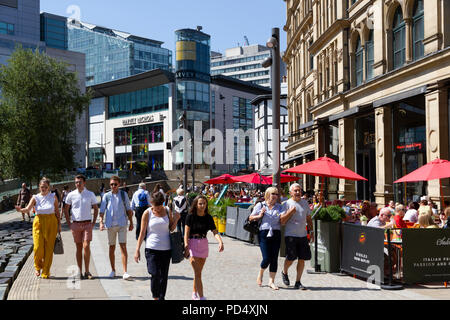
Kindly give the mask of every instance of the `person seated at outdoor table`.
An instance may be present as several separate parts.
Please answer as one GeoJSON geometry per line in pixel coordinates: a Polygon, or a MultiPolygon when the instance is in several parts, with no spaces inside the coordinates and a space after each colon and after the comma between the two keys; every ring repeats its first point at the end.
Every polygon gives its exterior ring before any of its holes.
{"type": "Polygon", "coordinates": [[[372,202],[370,203],[369,212],[369,218],[370,216],[369,220],[373,218],[378,215],[377,203],[376,202],[372,202]]]}
{"type": "Polygon", "coordinates": [[[373,227],[384,228],[391,226],[390,220],[391,216],[391,211],[390,207],[385,207],[381,209],[379,214],[370,220],[367,226],[373,227]]]}
{"type": "Polygon", "coordinates": [[[439,228],[444,228],[447,222],[447,218],[444,210],[443,209],[440,213],[439,218],[440,222],[439,224],[439,228]]]}
{"type": "Polygon", "coordinates": [[[370,202],[366,200],[362,203],[361,214],[362,215],[366,216],[368,221],[370,221],[372,217],[371,217],[369,212],[370,210],[370,202]]]}
{"type": "Polygon", "coordinates": [[[393,220],[393,227],[396,228],[407,228],[407,226],[403,218],[405,214],[405,210],[403,205],[401,204],[400,204],[396,206],[394,219],[393,220]]]}
{"type": "Polygon", "coordinates": [[[434,216],[435,215],[437,216],[438,215],[438,211],[436,206],[432,200],[428,200],[428,205],[431,209],[434,216]]]}
{"type": "Polygon", "coordinates": [[[443,222],[442,220],[442,227],[440,228],[446,229],[450,229],[449,218],[448,220],[450,213],[450,208],[448,205],[443,212],[445,217],[444,220],[443,222]]]}
{"type": "Polygon", "coordinates": [[[418,218],[419,229],[420,228],[439,228],[434,222],[434,220],[430,214],[420,214],[418,218]]]}
{"type": "Polygon", "coordinates": [[[414,202],[410,202],[408,206],[408,209],[405,214],[403,218],[403,220],[408,221],[414,223],[416,223],[418,219],[418,213],[416,209],[415,208],[415,204],[414,202]]]}
{"type": "MultiPolygon", "coordinates": [[[[344,210],[346,214],[347,218],[347,219],[351,218],[352,214],[352,206],[350,202],[347,202],[346,204],[341,207],[344,209],[344,210]]],[[[346,220],[345,218],[344,220],[346,220]]]]}
{"type": "Polygon", "coordinates": [[[424,197],[421,197],[420,205],[418,210],[418,214],[427,214],[429,211],[432,212],[430,206],[428,204],[428,197],[426,196],[422,196],[424,197]]]}
{"type": "Polygon", "coordinates": [[[389,201],[389,202],[387,207],[391,210],[391,214],[394,214],[395,212],[395,204],[393,200],[389,201]]]}

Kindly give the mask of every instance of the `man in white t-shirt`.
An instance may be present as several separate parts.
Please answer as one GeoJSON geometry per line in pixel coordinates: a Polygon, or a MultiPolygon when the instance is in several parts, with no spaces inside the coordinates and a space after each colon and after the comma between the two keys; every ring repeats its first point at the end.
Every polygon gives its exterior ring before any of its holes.
{"type": "Polygon", "coordinates": [[[93,279],[93,277],[89,270],[90,256],[90,243],[92,240],[92,231],[97,219],[98,211],[98,206],[95,194],[85,188],[86,182],[86,178],[82,175],[77,175],[75,178],[75,183],[76,189],[68,194],[65,200],[64,212],[67,223],[72,232],[76,246],[76,258],[80,273],[81,278],[93,279]],[[85,271],[84,278],[82,271],[83,251],[84,249],[84,257],[85,271]],[[69,213],[69,207],[72,214],[70,220],[69,213]],[[94,209],[94,213],[92,216],[92,207],[94,209]]]}
{"type": "Polygon", "coordinates": [[[288,269],[297,259],[297,269],[296,280],[294,288],[297,289],[307,290],[301,283],[301,278],[304,268],[304,262],[311,259],[311,252],[307,237],[307,226],[310,234],[312,233],[312,227],[311,210],[306,200],[302,198],[301,188],[299,184],[295,183],[290,188],[291,199],[287,200],[284,205],[286,210],[280,217],[281,224],[285,226],[286,259],[284,265],[284,269],[282,272],[282,279],[284,284],[288,286],[290,284],[288,276],[288,269]]]}

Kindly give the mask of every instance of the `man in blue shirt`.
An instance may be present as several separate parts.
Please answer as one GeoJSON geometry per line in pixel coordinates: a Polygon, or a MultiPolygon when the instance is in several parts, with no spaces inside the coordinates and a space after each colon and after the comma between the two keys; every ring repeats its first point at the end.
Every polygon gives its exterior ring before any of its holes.
{"type": "Polygon", "coordinates": [[[132,277],[127,273],[127,251],[126,247],[127,231],[127,226],[129,231],[133,231],[133,211],[131,210],[130,203],[128,196],[123,190],[119,190],[120,182],[120,178],[117,176],[111,176],[110,181],[111,191],[105,194],[103,197],[100,209],[100,231],[108,229],[109,253],[110,262],[112,270],[109,276],[110,278],[114,278],[116,274],[115,267],[115,253],[116,239],[118,234],[120,248],[122,256],[122,261],[124,273],[123,278],[124,280],[128,280],[132,277]],[[130,224],[128,228],[127,218],[129,220],[130,224]],[[105,212],[106,213],[105,222],[104,221],[105,212]]]}
{"type": "Polygon", "coordinates": [[[136,222],[136,241],[139,237],[141,226],[141,222],[142,216],[144,212],[150,205],[150,201],[151,201],[149,192],[146,189],[146,184],[142,182],[142,183],[139,184],[139,189],[133,194],[131,204],[131,209],[135,212],[136,222]]]}
{"type": "Polygon", "coordinates": [[[280,220],[281,224],[285,226],[286,259],[284,265],[284,269],[282,272],[282,277],[283,283],[287,286],[290,284],[288,276],[288,269],[296,259],[298,261],[296,281],[294,287],[296,289],[307,290],[301,283],[301,278],[304,268],[304,260],[311,260],[311,252],[307,237],[307,226],[311,234],[313,229],[312,228],[311,210],[306,200],[302,199],[301,188],[299,184],[296,183],[290,186],[290,192],[291,198],[285,204],[286,211],[281,215],[280,220]]]}

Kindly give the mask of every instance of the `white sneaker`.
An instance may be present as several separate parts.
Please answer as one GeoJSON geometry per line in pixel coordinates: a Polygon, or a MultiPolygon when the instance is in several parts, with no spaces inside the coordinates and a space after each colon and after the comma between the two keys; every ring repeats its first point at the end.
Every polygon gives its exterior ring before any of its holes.
{"type": "Polygon", "coordinates": [[[115,271],[111,271],[110,275],[109,273],[109,278],[114,278],[115,276],[115,271]]]}
{"type": "Polygon", "coordinates": [[[131,279],[131,275],[127,274],[129,273],[124,273],[123,276],[123,280],[130,280],[131,279]]]}

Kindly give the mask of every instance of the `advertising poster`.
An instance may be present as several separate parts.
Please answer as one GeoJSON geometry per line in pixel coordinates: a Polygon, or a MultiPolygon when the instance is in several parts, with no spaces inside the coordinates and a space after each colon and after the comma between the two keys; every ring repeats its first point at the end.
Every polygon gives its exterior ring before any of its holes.
{"type": "Polygon", "coordinates": [[[450,281],[450,230],[446,229],[407,229],[403,231],[403,274],[405,283],[424,283],[446,281],[450,281]]]}
{"type": "Polygon", "coordinates": [[[342,224],[342,237],[343,241],[341,265],[341,270],[351,274],[359,276],[367,279],[372,278],[377,285],[384,283],[384,229],[377,228],[345,223],[342,224]]]}

